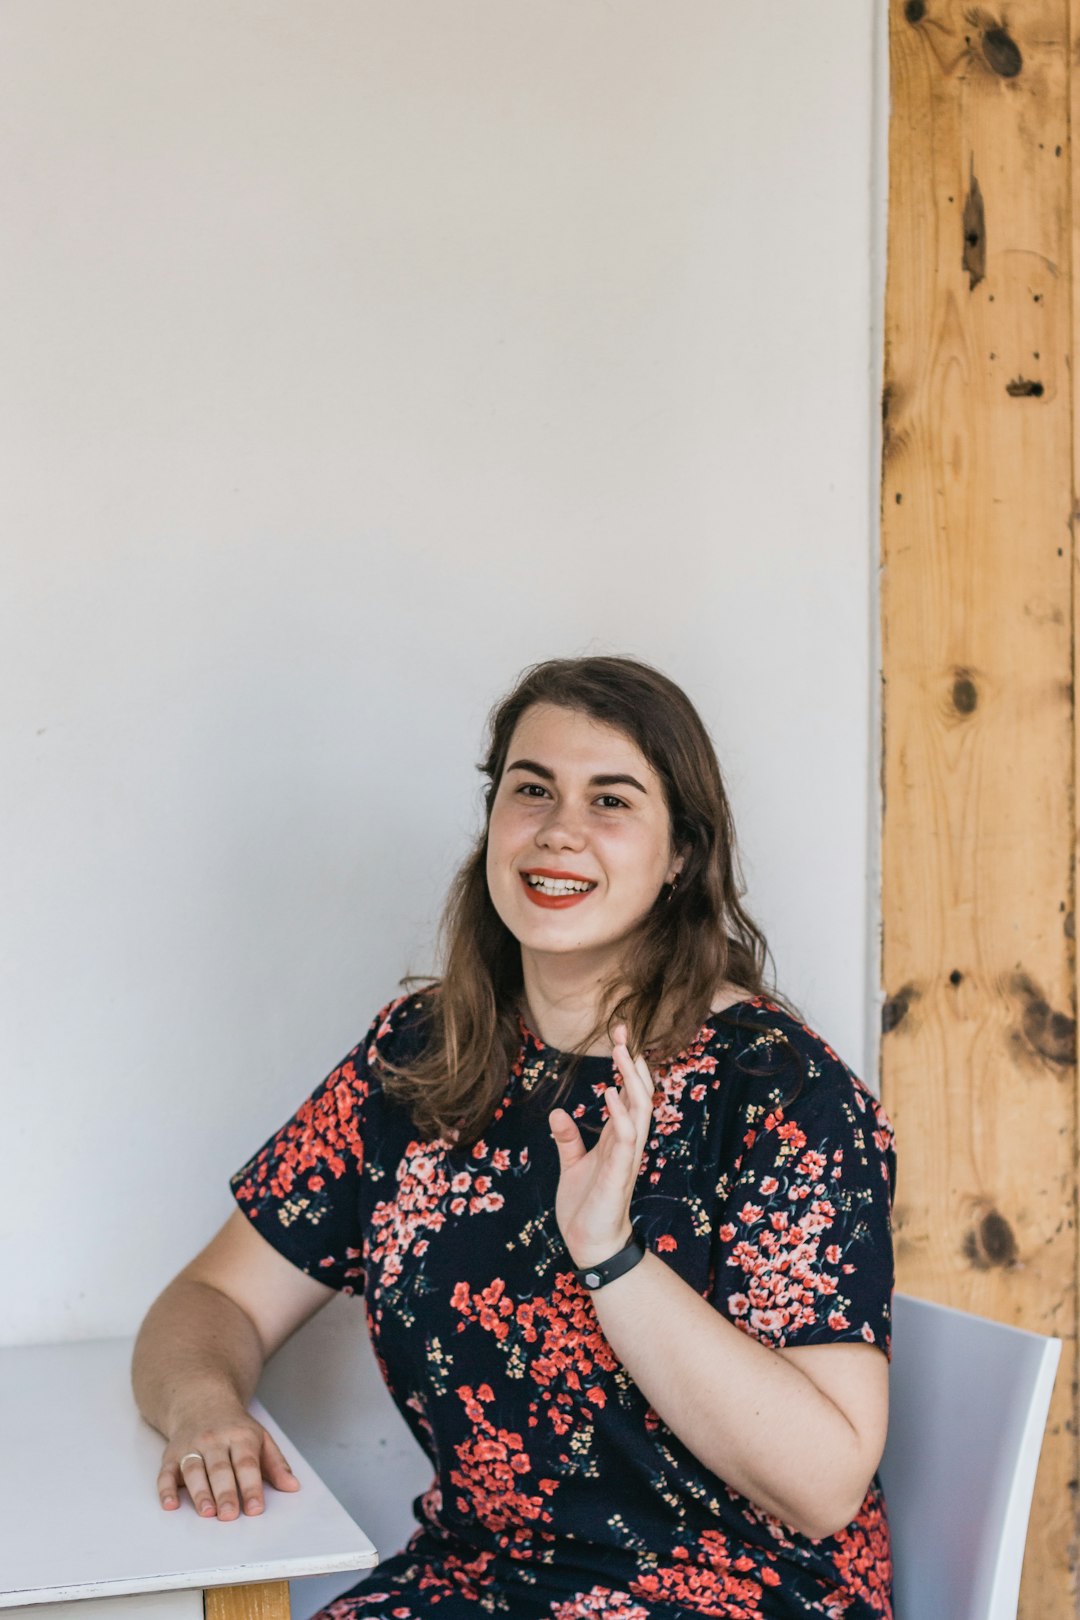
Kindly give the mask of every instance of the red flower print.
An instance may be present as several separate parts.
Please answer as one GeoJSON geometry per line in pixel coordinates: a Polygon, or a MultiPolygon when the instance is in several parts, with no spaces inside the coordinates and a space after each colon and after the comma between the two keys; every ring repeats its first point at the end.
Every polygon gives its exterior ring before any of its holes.
{"type": "Polygon", "coordinates": [[[842,1259],[844,1248],[835,1240],[840,1228],[839,1191],[834,1198],[824,1197],[825,1185],[816,1181],[828,1162],[827,1150],[807,1147],[804,1133],[778,1109],[769,1114],[758,1145],[759,1153],[771,1135],[776,1142],[775,1173],[760,1178],[758,1192],[772,1199],[771,1207],[747,1198],[738,1210],[737,1221],[726,1221],[718,1232],[727,1249],[723,1263],[740,1274],[740,1283],[727,1297],[727,1311],[734,1323],[753,1335],[778,1347],[798,1341],[795,1336],[808,1328],[827,1326],[831,1333],[850,1332],[849,1298],[841,1292],[841,1277],[853,1274],[855,1267],[842,1259]]]}
{"type": "Polygon", "coordinates": [[[588,1593],[577,1593],[570,1599],[552,1604],[552,1620],[589,1620],[593,1616],[602,1616],[606,1620],[649,1620],[648,1611],[639,1604],[635,1604],[629,1596],[595,1584],[588,1593]]]}
{"type": "Polygon", "coordinates": [[[827,1162],[825,1155],[819,1152],[808,1151],[803,1154],[796,1167],[796,1173],[816,1181],[820,1178],[827,1162]]]}
{"type": "MultiPolygon", "coordinates": [[[[491,1404],[495,1398],[489,1385],[481,1384],[475,1392],[466,1384],[456,1391],[473,1426],[473,1437],[454,1446],[460,1465],[450,1470],[450,1480],[463,1494],[457,1498],[457,1511],[473,1517],[490,1530],[496,1532],[537,1521],[551,1523],[551,1518],[540,1495],[530,1495],[518,1488],[518,1478],[531,1471],[532,1465],[520,1435],[494,1426],[487,1417],[482,1403],[491,1404]]],[[[557,1481],[540,1480],[537,1487],[549,1496],[557,1487],[557,1481]]]]}
{"type": "MultiPolygon", "coordinates": [[[[784,1121],[776,1125],[776,1131],[779,1138],[787,1147],[792,1154],[800,1152],[806,1146],[806,1137],[800,1128],[792,1121],[784,1121]]],[[[770,1122],[782,1117],[782,1110],[778,1115],[770,1115],[766,1122],[766,1129],[772,1128],[770,1122]]]]}
{"type": "Polygon", "coordinates": [[[464,1282],[456,1285],[450,1304],[467,1321],[478,1322],[508,1352],[516,1345],[539,1347],[528,1356],[529,1374],[542,1391],[540,1401],[531,1405],[530,1426],[541,1404],[557,1434],[565,1434],[572,1426],[572,1411],[605,1406],[607,1397],[600,1374],[613,1372],[618,1364],[602,1333],[590,1298],[572,1272],[558,1274],[551,1294],[514,1304],[506,1294],[504,1280],[496,1278],[483,1290],[472,1294],[464,1282]]]}
{"type": "Polygon", "coordinates": [[[879,1492],[872,1486],[856,1520],[836,1535],[837,1550],[831,1554],[841,1580],[845,1598],[855,1593],[875,1612],[891,1619],[892,1612],[890,1598],[892,1571],[889,1535],[882,1499],[879,1492]]]}
{"type": "Polygon", "coordinates": [[[714,1617],[718,1620],[760,1620],[762,1589],[759,1579],[753,1574],[753,1563],[743,1554],[731,1558],[727,1539],[720,1531],[704,1531],[692,1551],[683,1546],[675,1546],[672,1556],[674,1563],[657,1564],[629,1585],[633,1594],[649,1600],[683,1605],[690,1614],[714,1617]]]}
{"type": "MultiPolygon", "coordinates": [[[[367,1078],[359,1078],[353,1061],[346,1061],[302,1104],[294,1116],[253,1159],[233,1186],[237,1200],[248,1203],[262,1196],[267,1185],[272,1198],[284,1202],[293,1191],[297,1177],[308,1171],[324,1169],[337,1181],[350,1168],[357,1174],[363,1166],[364,1152],[358,1117],[369,1090],[367,1078]]],[[[310,1191],[321,1192],[325,1178],[315,1174],[305,1183],[310,1191]]],[[[307,1217],[317,1222],[322,1210],[317,1202],[307,1217]]]]}
{"type": "Polygon", "coordinates": [[[424,1608],[438,1604],[445,1597],[451,1597],[458,1594],[474,1602],[480,1602],[484,1595],[483,1588],[491,1586],[494,1577],[488,1573],[488,1567],[495,1557],[494,1551],[482,1550],[471,1560],[466,1560],[463,1556],[449,1552],[443,1553],[441,1567],[445,1574],[435,1570],[430,1564],[423,1567],[418,1579],[418,1589],[426,1594],[424,1608]]]}
{"type": "MultiPolygon", "coordinates": [[[[490,1189],[491,1177],[468,1170],[455,1175],[452,1180],[447,1173],[444,1151],[437,1144],[410,1140],[396,1171],[397,1196],[376,1205],[371,1216],[370,1260],[381,1265],[379,1286],[391,1287],[401,1279],[406,1254],[421,1252],[416,1249],[417,1235],[422,1232],[436,1233],[445,1225],[448,1215],[460,1216],[466,1209],[465,1197],[450,1197],[451,1189],[463,1181],[466,1191],[482,1181],[490,1189]]],[[[488,1190],[483,1198],[468,1199],[469,1214],[500,1209],[503,1205],[502,1194],[488,1190]]]]}
{"type": "MultiPolygon", "coordinates": [[[[238,1178],[242,1207],[315,1277],[368,1290],[368,1328],[383,1379],[433,1465],[434,1479],[414,1504],[418,1524],[406,1547],[330,1609],[323,1620],[415,1620],[466,1611],[482,1620],[650,1620],[660,1612],[696,1620],[761,1620],[781,1609],[827,1620],[888,1620],[888,1530],[874,1486],[842,1534],[812,1541],[727,1486],[665,1424],[607,1343],[592,1295],[577,1282],[553,1225],[555,1156],[545,1136],[533,1161],[521,1142],[537,1140],[525,1111],[532,1085],[560,1079],[559,1068],[530,1055],[527,1041],[482,1139],[457,1152],[452,1135],[425,1142],[378,1072],[381,1057],[409,1064],[431,1032],[421,998],[411,994],[385,1009],[369,1034],[238,1178]]],[[[761,998],[751,1000],[769,1015],[708,1028],[687,1052],[654,1067],[653,1115],[638,1172],[639,1190],[653,1211],[653,1248],[744,1333],[777,1347],[836,1338],[887,1345],[888,1305],[884,1214],[891,1183],[891,1127],[867,1092],[849,1091],[823,1044],[761,998]],[[791,1050],[801,1061],[801,1089],[787,1086],[791,1050]]],[[[603,1063],[562,1094],[569,1109],[599,1120],[607,1099],[592,1082],[603,1063]]]]}

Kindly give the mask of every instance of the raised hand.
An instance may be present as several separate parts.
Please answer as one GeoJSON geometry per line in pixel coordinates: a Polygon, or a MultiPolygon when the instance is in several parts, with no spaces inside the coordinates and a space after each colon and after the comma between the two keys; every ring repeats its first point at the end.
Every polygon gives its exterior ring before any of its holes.
{"type": "Polygon", "coordinates": [[[615,1025],[613,1057],[622,1083],[605,1088],[608,1118],[595,1145],[587,1150],[576,1124],[564,1108],[552,1109],[548,1120],[559,1155],[560,1175],[555,1207],[557,1223],[576,1268],[602,1263],[626,1244],[631,1236],[630,1205],[651,1123],[655,1092],[655,1081],[644,1059],[630,1056],[625,1023],[615,1025]]]}

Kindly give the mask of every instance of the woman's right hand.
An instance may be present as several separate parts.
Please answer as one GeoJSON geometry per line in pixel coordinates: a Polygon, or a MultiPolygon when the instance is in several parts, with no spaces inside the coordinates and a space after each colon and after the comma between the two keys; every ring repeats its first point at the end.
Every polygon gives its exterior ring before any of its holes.
{"type": "Polygon", "coordinates": [[[264,1479],[278,1490],[293,1491],[301,1488],[275,1441],[239,1402],[231,1402],[208,1408],[204,1401],[197,1411],[179,1414],[165,1450],[157,1484],[162,1509],[177,1510],[181,1485],[187,1488],[198,1514],[228,1520],[241,1514],[256,1515],[264,1512],[264,1479]]]}

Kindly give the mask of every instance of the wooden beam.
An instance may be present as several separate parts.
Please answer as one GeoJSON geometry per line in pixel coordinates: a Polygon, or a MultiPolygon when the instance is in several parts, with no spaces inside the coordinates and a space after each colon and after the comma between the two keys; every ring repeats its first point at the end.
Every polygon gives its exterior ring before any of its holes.
{"type": "Polygon", "coordinates": [[[1021,1603],[1024,1620],[1073,1620],[1077,1610],[1073,1545],[1077,1527],[1077,1103],[1074,928],[1075,852],[1073,448],[1076,418],[1071,339],[1073,312],[1070,97],[1077,94],[1069,12],[1080,0],[1019,0],[996,12],[960,0],[890,0],[891,99],[882,497],[883,798],[883,1100],[898,1130],[899,1166],[896,1232],[898,1287],[1065,1340],[1033,1507],[1021,1603]]]}
{"type": "Polygon", "coordinates": [[[270,1581],[243,1585],[207,1589],[204,1595],[204,1620],[289,1620],[290,1614],[289,1586],[287,1581],[270,1581]]]}

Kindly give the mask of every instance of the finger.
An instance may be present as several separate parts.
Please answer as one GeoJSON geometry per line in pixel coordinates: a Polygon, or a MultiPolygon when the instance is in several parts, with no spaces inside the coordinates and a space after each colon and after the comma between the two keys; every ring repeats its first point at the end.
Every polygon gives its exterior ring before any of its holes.
{"type": "Polygon", "coordinates": [[[197,1512],[204,1516],[213,1516],[216,1512],[214,1497],[209,1485],[207,1473],[202,1459],[194,1453],[182,1459],[179,1465],[180,1475],[190,1495],[197,1512]]]}
{"type": "Polygon", "coordinates": [[[635,1127],[630,1104],[633,1099],[628,1099],[626,1092],[613,1085],[604,1089],[610,1120],[618,1137],[623,1140],[633,1140],[635,1136],[635,1127]]]}
{"type": "Polygon", "coordinates": [[[300,1482],[293,1473],[288,1462],[272,1437],[264,1429],[261,1459],[262,1470],[268,1480],[278,1490],[296,1490],[300,1488],[300,1482]]]}
{"type": "Polygon", "coordinates": [[[653,1085],[651,1073],[641,1059],[632,1059],[624,1043],[619,1043],[614,1050],[613,1056],[623,1084],[631,1114],[636,1124],[643,1125],[652,1109],[653,1085]],[[647,1081],[641,1071],[643,1065],[648,1076],[647,1081]]]}
{"type": "Polygon", "coordinates": [[[621,1070],[628,1067],[633,1067],[637,1061],[630,1052],[628,1044],[628,1035],[627,1028],[624,1022],[616,1025],[614,1031],[613,1054],[621,1070]]]}
{"type": "Polygon", "coordinates": [[[209,1451],[205,1455],[206,1471],[213,1496],[217,1515],[221,1520],[231,1520],[240,1515],[240,1493],[228,1448],[209,1451]]]}
{"type": "Polygon", "coordinates": [[[559,1107],[549,1113],[549,1127],[556,1144],[560,1162],[560,1171],[570,1168],[587,1154],[580,1132],[568,1113],[559,1107]]]}
{"type": "Polygon", "coordinates": [[[246,1514],[260,1514],[264,1509],[264,1501],[262,1471],[253,1436],[244,1436],[230,1443],[229,1458],[242,1510],[246,1514]]]}
{"type": "Polygon", "coordinates": [[[163,1464],[157,1479],[157,1487],[160,1503],[163,1509],[174,1510],[179,1507],[179,1485],[178,1472],[174,1465],[163,1464]]]}
{"type": "Polygon", "coordinates": [[[650,1121],[658,1100],[662,1095],[655,1078],[645,1059],[638,1058],[635,1065],[636,1072],[640,1079],[642,1099],[644,1104],[647,1121],[650,1121]]]}
{"type": "Polygon", "coordinates": [[[636,1077],[640,1080],[643,1096],[650,1114],[654,1108],[658,1097],[659,1090],[656,1079],[646,1059],[642,1055],[632,1060],[636,1077]]]}

